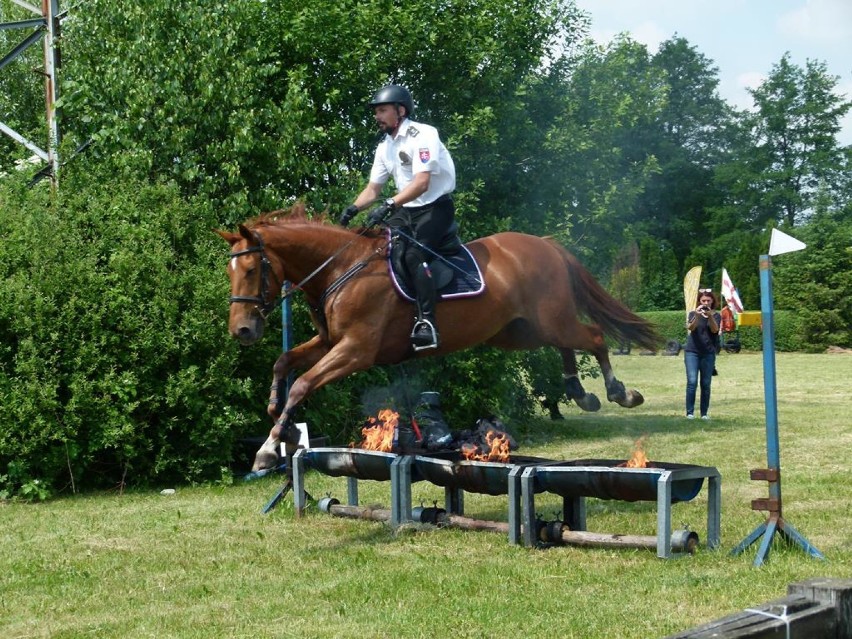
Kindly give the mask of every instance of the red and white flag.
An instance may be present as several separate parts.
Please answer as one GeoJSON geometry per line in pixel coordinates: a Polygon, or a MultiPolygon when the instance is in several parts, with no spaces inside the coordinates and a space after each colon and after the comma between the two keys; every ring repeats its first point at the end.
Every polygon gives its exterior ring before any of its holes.
{"type": "Polygon", "coordinates": [[[728,274],[727,270],[723,267],[722,271],[721,294],[727,301],[728,306],[735,312],[739,314],[745,310],[736,288],[733,284],[728,274]]]}

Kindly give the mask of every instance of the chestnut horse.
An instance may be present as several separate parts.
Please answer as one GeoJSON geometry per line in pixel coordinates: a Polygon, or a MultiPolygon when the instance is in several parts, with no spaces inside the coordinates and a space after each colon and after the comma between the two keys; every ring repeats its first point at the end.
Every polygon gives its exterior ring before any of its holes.
{"type": "Polygon", "coordinates": [[[265,322],[284,281],[294,282],[305,294],[317,335],[281,355],[276,362],[268,411],[276,422],[255,458],[254,471],[276,466],[280,441],[293,449],[299,434],[293,423],[294,410],[316,389],[356,372],[377,365],[395,364],[422,354],[442,355],[483,343],[506,349],[533,349],[550,345],[561,352],[567,397],[587,411],[599,410],[600,402],[594,394],[586,392],[579,381],[575,349],[593,353],[603,373],[608,400],[630,409],[645,401],[639,391],[626,389],[613,373],[603,333],[653,350],[661,341],[653,327],[607,293],[573,255],[552,240],[506,231],[467,243],[485,279],[485,292],[477,297],[441,301],[436,308],[441,337],[440,348],[415,354],[409,341],[415,315],[413,305],[401,297],[391,285],[386,259],[388,244],[386,234],[364,229],[355,231],[306,217],[301,203],[289,210],[272,212],[239,226],[239,233],[217,232],[232,246],[228,271],[231,284],[229,333],[246,346],[262,338],[265,322]],[[305,371],[293,384],[284,403],[277,389],[292,369],[305,371]],[[581,323],[578,312],[588,316],[594,324],[581,323]]]}

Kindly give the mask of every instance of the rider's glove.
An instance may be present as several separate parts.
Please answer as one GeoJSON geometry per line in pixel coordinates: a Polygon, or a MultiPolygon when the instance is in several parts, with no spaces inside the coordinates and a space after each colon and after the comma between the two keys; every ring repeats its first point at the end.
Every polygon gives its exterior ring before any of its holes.
{"type": "Polygon", "coordinates": [[[368,217],[367,222],[368,228],[382,222],[394,212],[396,208],[396,205],[393,199],[389,198],[371,212],[368,217]]]}
{"type": "Polygon", "coordinates": [[[346,208],[339,218],[339,224],[344,227],[346,227],[354,216],[356,215],[359,209],[354,203],[346,208]]]}

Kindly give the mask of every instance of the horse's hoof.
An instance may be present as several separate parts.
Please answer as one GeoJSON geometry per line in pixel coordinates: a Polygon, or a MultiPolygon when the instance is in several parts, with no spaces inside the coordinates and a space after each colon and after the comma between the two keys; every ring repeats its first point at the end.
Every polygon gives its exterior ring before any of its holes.
{"type": "Polygon", "coordinates": [[[616,393],[608,396],[608,400],[626,408],[631,408],[636,407],[644,403],[644,398],[642,394],[634,389],[630,390],[622,389],[622,393],[616,393]]]}
{"type": "Polygon", "coordinates": [[[629,408],[636,407],[644,403],[644,396],[638,391],[634,389],[627,392],[631,398],[631,402],[627,407],[629,408]]]}
{"type": "Polygon", "coordinates": [[[582,398],[573,398],[574,400],[581,409],[588,412],[595,412],[599,410],[601,406],[601,402],[595,394],[591,393],[586,393],[582,398]]]}
{"type": "Polygon", "coordinates": [[[257,472],[274,468],[278,466],[279,462],[279,457],[278,453],[268,448],[262,447],[256,454],[252,468],[252,472],[257,472]]]}

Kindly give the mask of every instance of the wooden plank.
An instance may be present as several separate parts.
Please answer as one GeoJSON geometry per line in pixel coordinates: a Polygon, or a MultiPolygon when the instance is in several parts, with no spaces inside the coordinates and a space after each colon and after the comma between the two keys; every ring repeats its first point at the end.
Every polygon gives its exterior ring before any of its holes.
{"type": "Polygon", "coordinates": [[[796,595],[767,603],[670,636],[665,639],[789,639],[833,639],[836,635],[836,616],[834,607],[796,595]]]}
{"type": "Polygon", "coordinates": [[[780,503],[778,499],[774,498],[761,498],[752,500],[751,507],[752,510],[761,511],[776,512],[780,512],[780,503]]]}
{"type": "Polygon", "coordinates": [[[788,594],[792,596],[803,596],[810,599],[833,607],[836,614],[837,630],[836,635],[837,639],[852,639],[852,580],[846,579],[816,578],[788,585],[788,594]]]}
{"type": "Polygon", "coordinates": [[[750,472],[750,479],[757,481],[766,481],[773,482],[778,481],[779,473],[778,469],[752,469],[750,472]]]}

